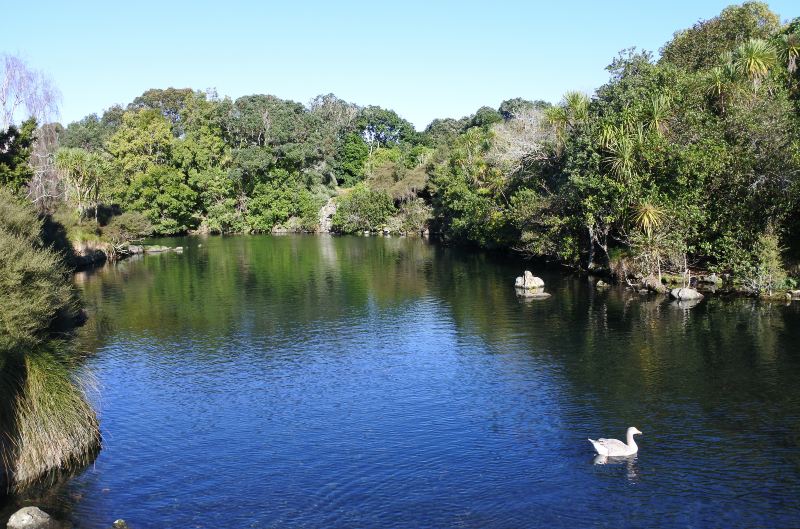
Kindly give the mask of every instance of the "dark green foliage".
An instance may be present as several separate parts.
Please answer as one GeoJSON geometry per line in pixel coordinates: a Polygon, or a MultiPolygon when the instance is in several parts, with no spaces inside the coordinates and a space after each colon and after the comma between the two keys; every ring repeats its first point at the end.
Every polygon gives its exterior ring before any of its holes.
{"type": "Polygon", "coordinates": [[[59,135],[59,146],[67,148],[81,148],[90,151],[101,151],[106,141],[114,131],[112,127],[106,124],[95,114],[91,114],[76,122],[70,123],[59,135]]]}
{"type": "Polygon", "coordinates": [[[194,91],[188,88],[178,89],[170,87],[166,89],[150,89],[134,99],[132,103],[128,105],[128,110],[154,109],[161,113],[163,117],[170,121],[172,125],[172,129],[175,136],[182,136],[184,132],[183,119],[184,110],[188,102],[194,95],[194,91]]]}
{"type": "Polygon", "coordinates": [[[485,247],[500,247],[512,245],[514,238],[514,230],[506,214],[507,202],[503,189],[506,183],[500,170],[487,160],[492,146],[492,133],[480,127],[473,127],[457,138],[442,162],[435,167],[431,180],[433,199],[435,228],[440,231],[445,238],[459,242],[476,244],[485,247]]]}
{"type": "Polygon", "coordinates": [[[252,95],[242,97],[233,102],[225,99],[221,108],[225,139],[234,147],[254,146],[279,148],[282,152],[289,149],[290,145],[296,143],[305,133],[303,116],[305,112],[303,105],[294,101],[283,100],[271,95],[252,95]]]}
{"type": "Polygon", "coordinates": [[[470,122],[470,126],[475,126],[488,128],[493,124],[501,121],[504,119],[500,112],[488,106],[483,106],[475,113],[470,122]]]}
{"type": "MultiPolygon", "coordinates": [[[[590,101],[580,94],[570,92],[557,107],[538,106],[545,116],[537,137],[535,127],[516,127],[517,138],[510,138],[501,124],[468,129],[439,149],[431,185],[436,227],[448,238],[486,246],[509,246],[578,267],[611,266],[611,255],[625,255],[626,273],[659,274],[667,270],[678,274],[699,266],[730,273],[753,284],[780,285],[780,255],[800,238],[796,211],[800,196],[800,125],[792,81],[788,77],[790,52],[776,18],[763,4],[751,3],[726,9],[721,16],[677,35],[658,64],[647,53],[625,50],[609,67],[611,78],[590,101]],[[536,160],[521,164],[507,163],[517,148],[535,154],[536,160]],[[535,133],[523,142],[526,129],[535,133]],[[767,39],[756,42],[747,40],[754,37],[767,39]]],[[[507,124],[538,107],[522,100],[510,100],[500,106],[507,124]]],[[[750,286],[754,292],[768,287],[750,286]]]]}
{"type": "Polygon", "coordinates": [[[143,214],[135,211],[124,212],[119,215],[112,217],[102,230],[103,235],[113,244],[117,245],[127,242],[136,240],[149,235],[153,233],[153,226],[149,219],[143,214]]]}
{"type": "Polygon", "coordinates": [[[746,2],[740,5],[735,5],[725,8],[720,15],[709,20],[699,22],[691,28],[677,32],[672,40],[661,49],[662,61],[693,71],[708,68],[720,64],[720,57],[723,53],[731,51],[740,44],[751,38],[765,38],[773,34],[779,29],[780,23],[778,16],[771,12],[767,4],[760,2],[746,2]]]}
{"type": "Polygon", "coordinates": [[[141,212],[152,224],[157,233],[169,235],[183,233],[196,226],[196,219],[193,215],[197,194],[186,182],[183,174],[178,170],[161,166],[153,166],[146,171],[135,176],[131,183],[128,191],[129,203],[132,210],[141,212]]]}
{"type": "Polygon", "coordinates": [[[362,110],[357,120],[357,125],[367,142],[376,144],[385,147],[404,142],[418,143],[421,139],[410,122],[398,116],[396,112],[376,106],[368,106],[362,110]]]}
{"type": "Polygon", "coordinates": [[[334,230],[344,233],[355,233],[363,231],[376,231],[384,226],[389,217],[395,213],[396,209],[392,200],[387,194],[370,190],[367,186],[362,183],[357,185],[348,193],[338,198],[338,208],[332,219],[334,230]]]}
{"type": "Polygon", "coordinates": [[[45,247],[40,236],[42,224],[29,204],[20,202],[7,191],[0,188],[0,297],[3,301],[0,305],[0,352],[21,347],[26,347],[38,342],[52,322],[59,316],[69,316],[74,309],[74,294],[67,272],[60,255],[45,247]]]}
{"type": "Polygon", "coordinates": [[[465,117],[458,120],[450,118],[440,119],[433,120],[426,128],[423,134],[426,143],[433,147],[445,146],[453,142],[455,138],[469,127],[470,119],[465,117]]]}
{"type": "Polygon", "coordinates": [[[299,220],[298,229],[313,230],[316,224],[316,216],[321,206],[309,191],[303,187],[296,177],[283,170],[277,170],[268,175],[268,179],[255,185],[248,204],[247,225],[252,232],[269,232],[275,227],[287,223],[292,217],[299,220]]]}
{"type": "Polygon", "coordinates": [[[12,125],[6,131],[0,131],[0,186],[10,189],[15,193],[20,191],[28,182],[33,174],[29,161],[33,144],[36,127],[36,120],[32,118],[27,120],[18,128],[12,125]]]}
{"type": "Polygon", "coordinates": [[[364,174],[365,164],[369,154],[369,148],[361,136],[355,133],[350,133],[344,139],[338,157],[338,172],[341,183],[347,187],[352,186],[364,179],[364,174]]]}

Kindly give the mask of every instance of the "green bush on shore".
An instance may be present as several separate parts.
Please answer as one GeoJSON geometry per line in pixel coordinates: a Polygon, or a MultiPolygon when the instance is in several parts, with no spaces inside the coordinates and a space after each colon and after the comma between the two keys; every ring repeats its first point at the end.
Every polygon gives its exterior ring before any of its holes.
{"type": "Polygon", "coordinates": [[[76,309],[76,299],[61,255],[44,245],[40,234],[43,224],[30,205],[19,202],[6,190],[0,190],[0,298],[3,302],[0,306],[0,350],[8,350],[32,345],[40,341],[54,320],[60,316],[74,316],[76,309]]]}
{"type": "Polygon", "coordinates": [[[355,186],[351,191],[340,198],[338,208],[332,219],[333,228],[337,231],[344,233],[354,233],[362,231],[375,231],[381,228],[388,218],[395,213],[396,209],[392,200],[386,193],[371,190],[362,183],[355,186]]]}

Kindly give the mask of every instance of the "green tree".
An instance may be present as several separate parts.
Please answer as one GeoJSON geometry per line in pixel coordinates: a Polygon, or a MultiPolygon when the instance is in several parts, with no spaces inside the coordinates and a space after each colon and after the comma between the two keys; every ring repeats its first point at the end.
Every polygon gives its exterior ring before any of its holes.
{"type": "Polygon", "coordinates": [[[754,89],[758,88],[763,80],[769,75],[770,71],[777,63],[777,55],[775,50],[771,44],[765,40],[761,39],[749,39],[737,47],[734,53],[733,58],[736,69],[743,75],[747,77],[753,84],[754,89]]]}
{"type": "Polygon", "coordinates": [[[381,228],[386,222],[388,218],[397,211],[390,197],[384,193],[372,191],[365,184],[361,183],[353,187],[350,192],[338,198],[338,207],[332,219],[333,229],[345,233],[354,233],[364,231],[375,231],[381,228]]]}
{"type": "Polygon", "coordinates": [[[184,233],[196,226],[196,220],[193,214],[197,196],[196,192],[185,182],[184,176],[179,170],[169,167],[153,165],[144,172],[136,175],[132,180],[128,191],[129,201],[129,206],[132,210],[142,212],[152,224],[156,233],[166,235],[184,233]]]}
{"type": "Polygon", "coordinates": [[[35,139],[36,121],[33,117],[24,122],[19,129],[12,124],[6,131],[0,131],[0,185],[8,188],[17,193],[27,184],[33,175],[32,169],[29,162],[33,145],[35,139]]]}
{"type": "Polygon", "coordinates": [[[117,179],[112,190],[112,197],[124,200],[129,187],[138,176],[155,168],[172,165],[175,140],[172,135],[170,122],[156,109],[145,109],[137,111],[124,112],[120,126],[107,142],[106,147],[112,158],[112,163],[117,179]]]}
{"type": "Polygon", "coordinates": [[[710,68],[719,64],[720,56],[750,39],[764,39],[777,32],[780,26],[780,18],[770,10],[767,4],[760,2],[746,2],[740,5],[736,5],[725,8],[718,16],[708,20],[699,22],[691,28],[677,32],[671,41],[661,49],[661,61],[692,71],[710,68]]]}
{"type": "Polygon", "coordinates": [[[95,218],[97,222],[100,190],[108,172],[108,164],[104,157],[97,153],[87,151],[80,148],[61,148],[55,154],[55,166],[60,172],[67,185],[67,193],[68,199],[74,202],[78,212],[79,221],[85,217],[87,211],[90,207],[94,209],[95,218]]]}
{"type": "Polygon", "coordinates": [[[189,102],[196,97],[195,91],[188,88],[178,89],[170,87],[166,89],[151,89],[146,91],[141,95],[135,98],[128,106],[128,110],[138,111],[144,109],[152,109],[157,111],[166,119],[171,123],[173,132],[176,137],[181,137],[184,132],[184,111],[189,102]]]}
{"type": "Polygon", "coordinates": [[[371,151],[378,147],[385,147],[404,142],[417,143],[420,139],[412,124],[399,116],[396,112],[376,106],[369,106],[364,108],[357,119],[356,123],[371,151]]]}
{"type": "Polygon", "coordinates": [[[538,100],[532,101],[521,98],[514,98],[503,101],[499,106],[498,111],[504,120],[509,120],[518,115],[535,110],[543,110],[551,106],[551,104],[542,100],[538,100]]]}
{"type": "Polygon", "coordinates": [[[303,188],[296,175],[292,175],[285,170],[279,169],[269,174],[267,180],[257,183],[248,202],[247,221],[250,231],[259,232],[270,232],[276,225],[284,225],[293,218],[297,219],[297,228],[309,230],[314,228],[317,221],[316,216],[320,206],[308,190],[303,188]]]}
{"type": "Polygon", "coordinates": [[[483,106],[477,110],[470,122],[470,126],[485,127],[487,128],[494,124],[503,120],[503,117],[499,111],[487,106],[483,106]]]}
{"type": "Polygon", "coordinates": [[[350,187],[364,179],[365,164],[369,155],[369,148],[366,143],[360,135],[356,133],[350,133],[344,139],[338,154],[338,172],[340,180],[345,186],[350,187]]]}

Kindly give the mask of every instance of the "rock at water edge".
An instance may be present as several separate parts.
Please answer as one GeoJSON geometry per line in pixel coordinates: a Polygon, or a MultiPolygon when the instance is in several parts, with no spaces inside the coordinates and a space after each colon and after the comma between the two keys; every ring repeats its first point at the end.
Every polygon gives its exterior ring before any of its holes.
{"type": "Polygon", "coordinates": [[[696,290],[692,288],[675,288],[670,291],[670,296],[675,299],[683,301],[696,300],[702,299],[704,296],[696,290]]]}
{"type": "Polygon", "coordinates": [[[526,270],[522,276],[516,278],[515,283],[515,288],[530,289],[534,289],[543,288],[545,285],[544,281],[540,278],[535,276],[529,271],[526,270]]]}
{"type": "Polygon", "coordinates": [[[53,519],[46,513],[37,507],[25,507],[14,513],[10,518],[7,524],[7,529],[63,529],[65,526],[53,519]]]}
{"type": "Polygon", "coordinates": [[[321,209],[319,213],[319,224],[318,231],[321,233],[330,233],[332,228],[332,218],[337,209],[337,204],[335,198],[330,198],[327,202],[321,209]]]}

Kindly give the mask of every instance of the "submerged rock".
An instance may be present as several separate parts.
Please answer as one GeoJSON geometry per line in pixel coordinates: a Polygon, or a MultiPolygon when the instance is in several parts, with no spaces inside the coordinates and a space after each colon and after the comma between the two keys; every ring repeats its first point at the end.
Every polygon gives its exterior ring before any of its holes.
{"type": "Polygon", "coordinates": [[[551,294],[544,292],[544,288],[531,289],[517,288],[516,290],[517,296],[525,300],[538,300],[550,298],[551,294]]]}
{"type": "Polygon", "coordinates": [[[599,280],[595,285],[596,288],[599,289],[603,289],[608,288],[611,286],[610,285],[602,280],[599,280]]]}
{"type": "Polygon", "coordinates": [[[701,300],[699,299],[692,299],[690,300],[675,300],[671,302],[674,307],[685,310],[691,309],[699,304],[701,300]]]}
{"type": "Polygon", "coordinates": [[[529,290],[543,288],[545,285],[544,281],[540,278],[535,276],[529,271],[526,270],[522,276],[516,278],[515,285],[516,288],[529,290]]]}
{"type": "Polygon", "coordinates": [[[170,247],[158,245],[154,245],[150,246],[143,246],[143,252],[150,254],[156,253],[175,252],[179,253],[183,251],[183,246],[174,247],[170,247]]]}
{"type": "Polygon", "coordinates": [[[7,529],[64,529],[69,526],[61,523],[55,520],[46,513],[37,507],[25,507],[14,513],[10,518],[7,524],[7,529]]]}
{"type": "Polygon", "coordinates": [[[696,290],[692,288],[675,288],[670,291],[670,296],[673,298],[681,301],[698,300],[702,299],[704,296],[696,290]]]}
{"type": "Polygon", "coordinates": [[[129,525],[122,519],[118,519],[113,523],[112,528],[113,529],[130,529],[129,525]]]}
{"type": "Polygon", "coordinates": [[[144,250],[145,253],[161,253],[165,252],[170,251],[170,248],[165,246],[155,245],[151,245],[153,246],[145,246],[143,250],[144,250]]]}

